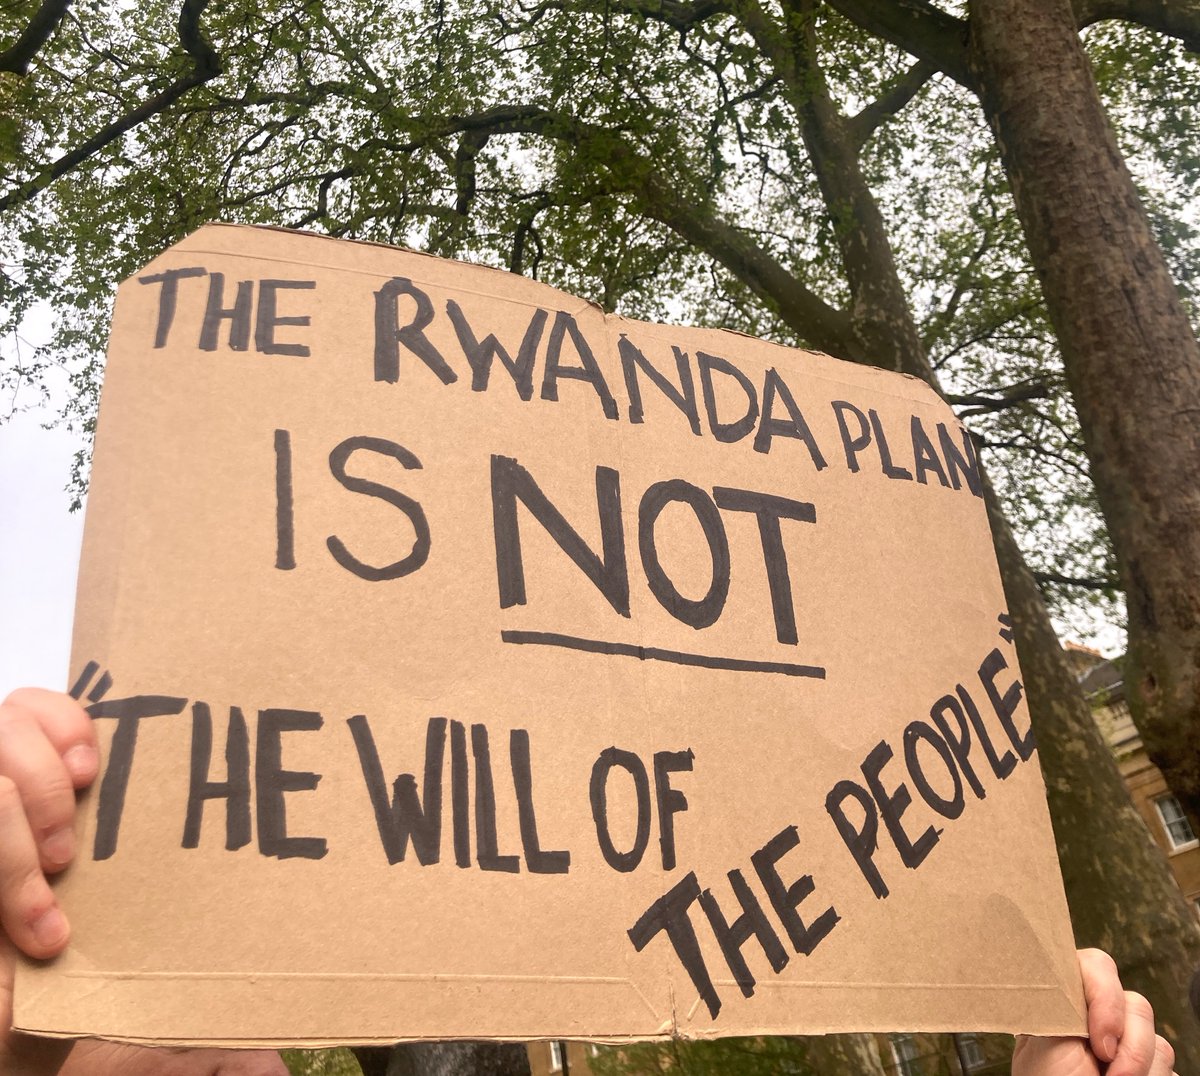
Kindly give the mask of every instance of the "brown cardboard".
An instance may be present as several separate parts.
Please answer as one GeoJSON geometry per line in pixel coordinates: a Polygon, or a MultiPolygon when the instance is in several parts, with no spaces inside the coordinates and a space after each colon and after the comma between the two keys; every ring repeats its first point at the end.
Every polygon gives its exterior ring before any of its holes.
{"type": "Polygon", "coordinates": [[[200,229],[121,286],[113,324],[81,574],[73,663],[100,730],[108,768],[81,811],[82,860],[58,885],[75,937],[62,959],[20,969],[15,1022],[26,1031],[156,1042],[311,1044],[453,1037],[623,1039],[906,1029],[1082,1033],[1083,1004],[1044,795],[970,444],[950,411],[923,382],[727,333],[625,321],[524,277],[388,248],[281,231],[214,225],[200,229]],[[441,777],[441,824],[389,864],[379,825],[441,777]],[[869,813],[877,823],[879,897],[850,850],[869,813]],[[742,989],[711,924],[736,921],[748,902],[743,943],[742,989]],[[712,979],[706,998],[681,961],[688,938],[712,979]],[[711,581],[728,548],[728,591],[711,581]],[[505,348],[485,371],[489,333],[505,348]]]}

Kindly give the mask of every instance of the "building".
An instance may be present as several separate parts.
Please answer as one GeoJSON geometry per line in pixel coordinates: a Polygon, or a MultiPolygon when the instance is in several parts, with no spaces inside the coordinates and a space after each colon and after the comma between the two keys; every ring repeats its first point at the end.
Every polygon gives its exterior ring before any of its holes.
{"type": "MultiPolygon", "coordinates": [[[[883,1070],[887,1076],[1002,1076],[1010,1071],[1013,1040],[1011,1036],[964,1034],[953,1036],[941,1034],[897,1034],[876,1034],[883,1070]]],[[[578,1042],[544,1041],[527,1044],[532,1076],[595,1076],[590,1062],[603,1051],[621,1052],[622,1047],[598,1047],[578,1042]]],[[[672,1066],[669,1054],[664,1050],[661,1061],[661,1071],[679,1073],[681,1068],[672,1066]]],[[[810,1071],[807,1065],[801,1069],[782,1067],[779,1072],[810,1071]]],[[[711,1061],[700,1070],[709,1072],[717,1070],[711,1061]]],[[[647,1069],[644,1057],[636,1070],[644,1073],[647,1069]]],[[[659,1066],[650,1064],[651,1071],[659,1066]]],[[[754,1071],[762,1071],[761,1064],[754,1071]]]]}
{"type": "Polygon", "coordinates": [[[1184,895],[1200,917],[1200,845],[1175,797],[1171,794],[1161,773],[1149,759],[1132,719],[1126,698],[1120,659],[1105,659],[1096,652],[1073,644],[1066,644],[1067,657],[1076,670],[1080,685],[1113,752],[1134,804],[1155,842],[1162,850],[1184,895]]]}
{"type": "Polygon", "coordinates": [[[593,1076],[589,1062],[603,1048],[585,1043],[561,1040],[530,1042],[527,1047],[530,1060],[531,1076],[593,1076]]]}

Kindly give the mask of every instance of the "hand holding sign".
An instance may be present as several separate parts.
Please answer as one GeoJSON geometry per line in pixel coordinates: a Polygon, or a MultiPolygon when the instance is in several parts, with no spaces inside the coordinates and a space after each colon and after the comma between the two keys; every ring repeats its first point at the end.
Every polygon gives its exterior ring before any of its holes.
{"type": "Polygon", "coordinates": [[[91,1041],[75,1045],[65,1040],[38,1038],[13,1032],[11,1001],[16,947],[31,957],[46,959],[58,954],[66,947],[70,929],[46,878],[67,868],[73,856],[74,791],[88,786],[99,771],[96,738],[91,719],[76,700],[65,694],[28,687],[14,692],[0,706],[0,922],[4,929],[0,943],[0,1071],[13,1076],[40,1076],[56,1072],[63,1076],[286,1076],[287,1070],[276,1053],[263,1051],[165,1050],[91,1041]]]}
{"type": "Polygon", "coordinates": [[[75,701],[64,695],[30,688],[13,692],[0,706],[0,923],[3,927],[0,943],[0,1071],[39,1071],[60,1065],[67,1052],[64,1044],[11,1033],[13,980],[17,948],[34,958],[47,958],[63,951],[70,929],[45,876],[65,869],[73,854],[74,789],[83,788],[95,777],[98,763],[94,732],[90,720],[75,701]]]}
{"type": "Polygon", "coordinates": [[[1088,1007],[1088,1038],[1040,1038],[1025,1036],[1018,1038],[1012,1064],[1012,1076],[1099,1076],[1102,1072],[1107,1076],[1173,1076],[1174,1052],[1166,1039],[1156,1034],[1153,1012],[1147,1000],[1139,994],[1123,991],[1116,966],[1109,955],[1097,949],[1079,950],[1078,956],[1088,1007]]]}

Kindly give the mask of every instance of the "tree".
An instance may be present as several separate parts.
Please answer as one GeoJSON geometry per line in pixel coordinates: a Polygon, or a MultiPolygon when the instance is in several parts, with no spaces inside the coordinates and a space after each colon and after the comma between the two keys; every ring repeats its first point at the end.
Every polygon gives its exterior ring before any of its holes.
{"type": "MultiPolygon", "coordinates": [[[[873,189],[914,143],[913,128],[897,131],[899,114],[935,92],[956,118],[955,135],[974,145],[960,102],[930,82],[937,65],[926,58],[910,63],[804,0],[769,7],[750,0],[623,0],[600,7],[547,0],[520,10],[502,5],[234,4],[204,22],[226,74],[189,92],[162,116],[41,192],[53,212],[15,205],[8,218],[29,294],[50,292],[49,273],[69,251],[66,280],[54,284],[99,321],[111,282],[210,215],[322,228],[334,234],[415,243],[437,252],[489,258],[644,317],[671,314],[661,296],[669,292],[701,322],[721,323],[912,374],[937,384],[928,354],[977,315],[996,331],[1030,315],[1028,308],[972,310],[955,288],[920,327],[890,237],[900,229],[883,211],[873,189]]],[[[1200,1062],[1200,1046],[1185,1010],[1186,978],[1198,951],[1196,926],[1144,832],[1057,646],[1039,593],[993,496],[989,506],[1037,732],[1077,936],[1113,951],[1135,985],[1151,996],[1174,1036],[1183,1064],[1200,1062]]],[[[1030,413],[1046,385],[1027,380],[965,395],[991,415],[1030,413]]],[[[1002,210],[996,226],[944,260],[976,273],[1007,219],[1002,210]]],[[[63,342],[86,355],[87,317],[70,326],[63,342]]]]}
{"type": "Polygon", "coordinates": [[[402,1044],[392,1047],[356,1048],[355,1052],[364,1076],[478,1076],[528,1076],[530,1069],[529,1058],[525,1045],[517,1043],[456,1042],[402,1044]]]}
{"type": "MultiPolygon", "coordinates": [[[[6,154],[12,161],[26,165],[11,178],[17,180],[0,194],[0,213],[13,206],[30,200],[60,177],[90,159],[147,119],[164,111],[191,89],[215,77],[220,71],[220,61],[200,29],[200,18],[210,0],[183,0],[177,23],[179,44],[187,58],[187,66],[167,84],[141,100],[123,100],[108,122],[51,158],[39,160],[32,153],[23,162],[17,154],[6,154]]],[[[71,0],[43,0],[16,39],[0,56],[0,72],[21,76],[26,88],[37,92],[27,78],[31,64],[67,16],[71,0]]],[[[152,67],[145,65],[140,73],[145,82],[153,84],[152,67]]]]}
{"type": "Polygon", "coordinates": [[[1200,410],[1200,348],[1099,98],[1077,30],[1101,18],[1129,19],[1182,39],[1193,50],[1200,48],[1200,7],[1195,3],[1082,2],[1025,0],[969,4],[967,20],[955,19],[922,2],[834,0],[838,9],[950,75],[977,94],[1000,145],[1028,246],[1039,275],[1088,449],[1091,471],[1115,550],[1129,609],[1130,649],[1126,661],[1127,696],[1152,761],[1161,769],[1195,827],[1200,827],[1200,579],[1195,572],[1200,550],[1200,438],[1193,418],[1200,410]]]}
{"type": "Polygon", "coordinates": [[[289,1050],[282,1051],[282,1057],[292,1076],[360,1076],[361,1070],[353,1055],[345,1049],[337,1050],[311,1051],[289,1050]]]}

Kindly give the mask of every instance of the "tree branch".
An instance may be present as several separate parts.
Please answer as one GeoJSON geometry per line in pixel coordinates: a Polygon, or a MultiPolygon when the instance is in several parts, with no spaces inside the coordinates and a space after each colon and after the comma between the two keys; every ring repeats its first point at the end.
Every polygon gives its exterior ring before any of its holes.
{"type": "Polygon", "coordinates": [[[955,406],[967,406],[968,409],[958,413],[959,419],[1003,410],[1022,402],[1034,399],[1048,398],[1051,394],[1048,386],[1043,381],[1009,387],[992,396],[974,393],[958,395],[946,393],[945,400],[955,406]]]}
{"type": "Polygon", "coordinates": [[[756,244],[742,231],[717,218],[711,211],[682,197],[677,189],[658,174],[651,172],[647,177],[640,196],[644,210],[720,263],[776,309],[780,317],[813,348],[847,358],[852,351],[850,319],[845,313],[833,307],[803,285],[768,252],[756,244]]]}
{"type": "Polygon", "coordinates": [[[924,0],[828,0],[833,8],[869,32],[888,41],[919,59],[928,62],[965,87],[973,89],[973,80],[968,70],[966,58],[967,25],[965,21],[949,15],[924,0]]]}
{"type": "Polygon", "coordinates": [[[735,14],[780,82],[787,101],[794,111],[809,161],[830,217],[850,295],[841,347],[831,353],[841,358],[899,370],[930,380],[930,372],[895,266],[895,262],[882,213],[861,168],[860,147],[852,137],[846,119],[832,98],[820,61],[816,35],[816,0],[784,0],[782,19],[757,0],[736,0],[735,14]]]}
{"type": "Polygon", "coordinates": [[[1039,586],[1052,585],[1099,591],[1119,591],[1123,590],[1120,580],[1115,578],[1091,577],[1071,577],[1051,572],[1032,571],[1032,575],[1039,586]]]}
{"type": "Polygon", "coordinates": [[[1132,22],[1180,40],[1190,52],[1200,52],[1200,0],[1073,0],[1072,4],[1078,26],[1082,28],[1104,19],[1115,19],[1132,22]]]}
{"type": "MultiPolygon", "coordinates": [[[[605,6],[608,11],[616,10],[639,15],[668,25],[682,33],[713,15],[727,13],[731,10],[728,0],[656,0],[614,0],[605,6]]],[[[565,11],[569,9],[566,0],[546,0],[531,7],[522,9],[530,23],[536,23],[547,11],[565,11]]]]}
{"type": "Polygon", "coordinates": [[[111,123],[81,145],[65,154],[42,171],[27,183],[0,196],[0,212],[29,201],[56,180],[147,119],[163,111],[191,89],[212,79],[222,72],[220,58],[200,29],[200,18],[210,0],[183,0],[178,23],[180,43],[193,62],[191,71],[174,81],[164,90],[111,123]]]}
{"type": "Polygon", "coordinates": [[[1032,311],[1041,305],[1041,299],[1027,299],[1013,307],[1001,311],[978,326],[965,337],[952,345],[933,362],[934,370],[941,370],[949,360],[966,349],[985,340],[992,334],[1009,323],[1032,311]]]}
{"type": "Polygon", "coordinates": [[[663,22],[682,32],[713,15],[728,13],[731,8],[727,0],[693,0],[693,2],[681,2],[681,0],[621,0],[615,5],[621,9],[663,22]]]}
{"type": "Polygon", "coordinates": [[[64,17],[72,0],[44,0],[15,44],[0,54],[0,71],[7,71],[22,76],[27,74],[29,65],[64,17]]]}
{"type": "Polygon", "coordinates": [[[900,112],[939,69],[930,61],[922,59],[918,61],[892,82],[883,95],[847,121],[850,136],[861,149],[879,127],[900,112]]]}
{"type": "Polygon", "coordinates": [[[605,162],[601,181],[607,193],[628,195],[637,201],[642,212],[660,222],[734,273],[756,294],[778,310],[780,318],[815,348],[844,356],[851,350],[849,317],[804,286],[793,274],[742,230],[719,218],[711,208],[679,188],[679,183],[663,175],[656,166],[625,139],[621,131],[583,122],[571,115],[532,105],[499,105],[474,114],[443,117],[415,117],[408,123],[416,135],[411,142],[386,144],[394,152],[409,153],[455,135],[475,135],[472,144],[480,147],[491,135],[525,133],[588,147],[596,160],[605,162]]]}

